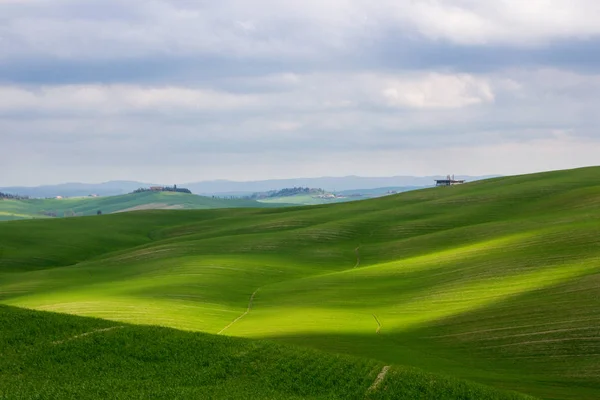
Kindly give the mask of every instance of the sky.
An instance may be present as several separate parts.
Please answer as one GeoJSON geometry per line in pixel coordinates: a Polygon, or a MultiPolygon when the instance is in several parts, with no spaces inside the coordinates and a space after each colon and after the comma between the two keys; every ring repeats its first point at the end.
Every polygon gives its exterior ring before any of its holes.
{"type": "Polygon", "coordinates": [[[600,149],[600,3],[596,0],[251,0],[0,0],[0,186],[50,184],[64,182],[98,182],[121,179],[155,182],[190,182],[217,179],[245,180],[350,175],[370,176],[471,174],[515,174],[598,164],[600,149]]]}

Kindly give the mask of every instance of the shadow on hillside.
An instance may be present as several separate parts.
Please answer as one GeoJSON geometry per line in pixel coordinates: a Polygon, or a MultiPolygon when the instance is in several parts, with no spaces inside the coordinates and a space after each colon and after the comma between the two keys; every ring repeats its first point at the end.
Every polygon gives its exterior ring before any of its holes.
{"type": "Polygon", "coordinates": [[[386,332],[384,320],[381,334],[329,334],[301,333],[286,335],[270,335],[268,339],[295,345],[313,347],[324,351],[349,354],[376,359],[390,364],[409,365],[428,371],[467,379],[509,390],[513,390],[546,398],[577,399],[598,399],[600,394],[600,298],[597,294],[600,283],[600,273],[594,273],[551,287],[517,295],[479,309],[439,320],[425,326],[386,332]]]}

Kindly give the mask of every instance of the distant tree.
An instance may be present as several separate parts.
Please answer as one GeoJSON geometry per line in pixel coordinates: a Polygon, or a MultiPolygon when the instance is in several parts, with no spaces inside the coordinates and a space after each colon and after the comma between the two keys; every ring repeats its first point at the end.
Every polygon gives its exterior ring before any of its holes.
{"type": "Polygon", "coordinates": [[[102,211],[100,210],[98,210],[97,213],[97,215],[102,215],[102,211]]]}
{"type": "Polygon", "coordinates": [[[21,200],[26,200],[30,198],[27,196],[23,196],[12,194],[4,193],[0,192],[0,199],[4,199],[21,200]]]}
{"type": "MultiPolygon", "coordinates": [[[[161,188],[160,191],[167,192],[174,192],[192,194],[192,193],[189,189],[185,188],[179,188],[175,185],[172,187],[167,186],[161,188]]],[[[150,188],[140,188],[135,190],[131,193],[142,193],[152,191],[150,188]]]]}

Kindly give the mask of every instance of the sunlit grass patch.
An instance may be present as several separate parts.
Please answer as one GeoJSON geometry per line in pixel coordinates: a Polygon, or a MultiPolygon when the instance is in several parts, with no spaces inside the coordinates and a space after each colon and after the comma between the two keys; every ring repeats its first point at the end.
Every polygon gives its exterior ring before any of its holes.
{"type": "Polygon", "coordinates": [[[446,398],[516,400],[528,397],[406,368],[386,367],[377,361],[323,353],[304,348],[283,346],[272,343],[153,327],[146,327],[0,306],[1,339],[0,344],[0,397],[7,399],[38,398],[85,399],[108,398],[149,398],[170,399],[174,398],[253,399],[383,399],[446,398]],[[390,370],[376,388],[372,389],[373,384],[383,367],[390,370]]]}

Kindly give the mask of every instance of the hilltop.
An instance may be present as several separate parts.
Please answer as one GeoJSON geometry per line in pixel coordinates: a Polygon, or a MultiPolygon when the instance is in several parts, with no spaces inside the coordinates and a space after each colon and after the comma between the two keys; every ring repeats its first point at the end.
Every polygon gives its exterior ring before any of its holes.
{"type": "Polygon", "coordinates": [[[101,318],[129,324],[158,325],[190,331],[250,338],[375,360],[381,365],[415,367],[433,373],[552,399],[598,399],[600,392],[600,300],[600,185],[595,184],[600,167],[483,180],[458,186],[418,190],[365,201],[307,207],[180,211],[158,210],[80,218],[5,222],[0,231],[0,302],[7,305],[101,318]]]}
{"type": "Polygon", "coordinates": [[[262,203],[272,204],[303,205],[328,204],[353,200],[358,200],[357,196],[353,198],[348,198],[344,196],[338,196],[332,193],[330,193],[321,188],[296,187],[292,188],[286,188],[279,190],[271,190],[271,191],[255,193],[250,196],[246,196],[247,199],[254,199],[262,203]]]}
{"type": "Polygon", "coordinates": [[[352,201],[362,200],[380,197],[412,190],[424,189],[421,187],[412,187],[389,187],[369,189],[356,189],[343,191],[334,193],[328,192],[322,189],[310,189],[304,192],[300,192],[293,194],[286,193],[286,190],[280,191],[272,191],[269,196],[256,196],[257,201],[274,205],[278,204],[293,205],[312,205],[329,204],[352,201]]]}
{"type": "Polygon", "coordinates": [[[291,188],[285,188],[278,190],[272,190],[264,192],[258,192],[246,197],[250,199],[258,199],[273,198],[290,197],[300,195],[325,195],[326,193],[325,189],[319,188],[297,187],[291,188]]]}

